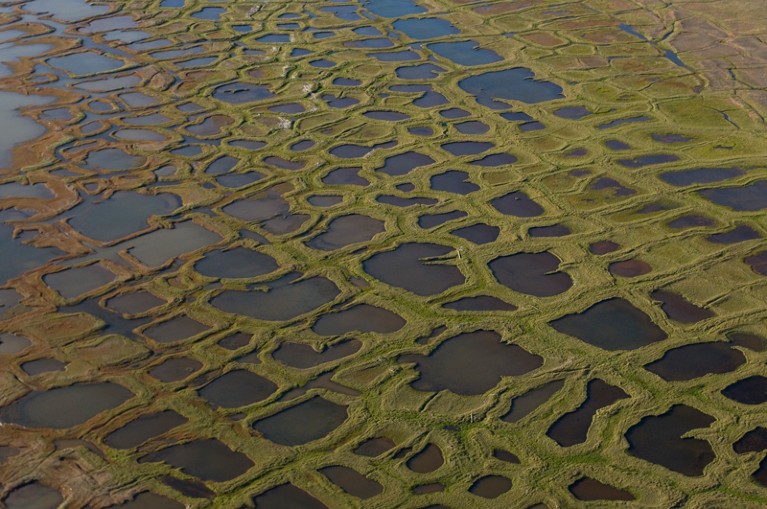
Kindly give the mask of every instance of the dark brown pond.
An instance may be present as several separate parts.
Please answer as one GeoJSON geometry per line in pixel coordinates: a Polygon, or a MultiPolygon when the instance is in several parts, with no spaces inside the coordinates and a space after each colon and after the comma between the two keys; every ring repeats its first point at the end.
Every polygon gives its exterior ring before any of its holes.
{"type": "Polygon", "coordinates": [[[696,214],[682,216],[667,223],[670,228],[677,229],[684,229],[702,227],[707,227],[716,225],[716,221],[708,216],[696,214]]]}
{"type": "Polygon", "coordinates": [[[625,435],[629,445],[629,454],[687,476],[702,476],[706,465],[714,461],[715,455],[710,445],[706,440],[690,437],[681,438],[692,430],[707,427],[715,421],[713,417],[687,405],[675,405],[662,415],[644,417],[639,423],[631,427],[625,435]]]}
{"type": "Polygon", "coordinates": [[[144,331],[145,335],[161,343],[167,343],[181,341],[203,333],[209,330],[209,326],[203,324],[186,316],[178,316],[156,325],[151,326],[144,331]]]}
{"type": "Polygon", "coordinates": [[[85,201],[70,211],[72,218],[69,222],[76,230],[87,236],[99,241],[110,242],[147,228],[149,216],[169,214],[180,205],[179,199],[174,195],[167,193],[152,195],[138,193],[130,191],[124,191],[115,193],[103,201],[85,201]]]}
{"type": "Polygon", "coordinates": [[[151,492],[144,492],[137,495],[131,500],[119,505],[111,506],[106,509],[184,509],[185,505],[173,500],[156,494],[151,492]]]}
{"type": "Polygon", "coordinates": [[[572,233],[570,228],[561,224],[547,226],[533,227],[528,230],[528,235],[533,238],[561,237],[566,236],[572,233]]]}
{"type": "Polygon", "coordinates": [[[435,162],[431,157],[414,151],[404,153],[392,156],[386,158],[383,166],[376,170],[380,172],[392,176],[399,176],[404,175],[416,168],[428,165],[435,162]]]}
{"type": "Polygon", "coordinates": [[[250,340],[253,336],[249,334],[242,332],[236,332],[233,334],[231,334],[219,340],[216,344],[222,348],[226,348],[228,350],[237,350],[241,348],[250,344],[250,340]]]}
{"type": "Polygon", "coordinates": [[[187,422],[186,418],[172,410],[165,410],[160,412],[139,417],[106,436],[103,442],[114,449],[132,449],[140,445],[150,439],[165,433],[170,430],[187,422]]]}
{"type": "Polygon", "coordinates": [[[516,191],[491,200],[491,204],[500,212],[506,215],[518,217],[535,217],[544,214],[544,209],[538,203],[533,200],[522,191],[516,191]]]}
{"type": "Polygon", "coordinates": [[[230,371],[216,379],[204,387],[198,390],[199,395],[214,405],[226,408],[235,408],[248,405],[266,399],[277,390],[277,386],[268,379],[244,369],[230,371]]]}
{"type": "Polygon", "coordinates": [[[607,148],[614,151],[620,151],[627,150],[631,148],[631,146],[619,140],[612,139],[610,140],[606,140],[604,143],[607,148]]]}
{"type": "Polygon", "coordinates": [[[210,499],[214,497],[215,493],[202,482],[188,479],[180,479],[176,477],[168,475],[160,477],[161,482],[186,496],[192,498],[205,498],[210,499]]]}
{"type": "Polygon", "coordinates": [[[627,278],[631,278],[636,277],[650,273],[652,271],[652,267],[647,263],[641,260],[633,259],[635,260],[628,260],[611,263],[608,267],[610,273],[616,276],[627,278]]]}
{"type": "Polygon", "coordinates": [[[764,351],[767,344],[767,339],[759,335],[742,332],[732,332],[727,334],[728,339],[736,346],[740,346],[758,352],[764,351]]]}
{"type": "Polygon", "coordinates": [[[735,168],[695,168],[697,169],[680,170],[661,173],[658,177],[665,182],[678,187],[688,186],[696,184],[714,183],[719,182],[737,177],[743,174],[743,170],[735,168]]]}
{"type": "Polygon", "coordinates": [[[489,225],[482,223],[478,223],[471,226],[459,228],[451,232],[452,234],[465,239],[476,244],[480,245],[494,242],[498,238],[500,231],[499,227],[489,225]]]}
{"type": "Polygon", "coordinates": [[[361,158],[377,148],[389,148],[396,146],[397,142],[388,142],[386,143],[378,144],[370,146],[351,144],[344,144],[336,146],[330,149],[329,153],[334,156],[345,159],[361,158]]]}
{"type": "Polygon", "coordinates": [[[582,312],[564,316],[549,323],[557,331],[580,339],[592,345],[608,350],[632,350],[667,338],[667,334],[654,323],[649,316],[626,300],[619,298],[612,298],[593,305],[582,312]]]}
{"type": "Polygon", "coordinates": [[[341,425],[348,417],[347,407],[316,396],[254,423],[253,428],[265,437],[275,443],[287,446],[301,445],[324,437],[341,425]]]}
{"type": "Polygon", "coordinates": [[[312,379],[301,387],[296,388],[286,392],[279,399],[279,401],[288,401],[302,397],[312,389],[323,389],[341,394],[353,396],[357,396],[361,393],[355,389],[349,387],[333,381],[334,372],[327,372],[312,379]]]}
{"type": "Polygon", "coordinates": [[[255,85],[245,82],[235,82],[217,87],[212,94],[214,98],[230,103],[239,104],[267,99],[275,96],[265,86],[259,85],[255,85]]]}
{"type": "Polygon", "coordinates": [[[430,473],[437,470],[439,468],[445,463],[441,449],[437,445],[430,443],[423,449],[415,454],[408,460],[406,464],[409,469],[417,473],[430,473]]]}
{"type": "Polygon", "coordinates": [[[490,129],[488,125],[482,122],[478,121],[466,121],[464,122],[456,123],[453,127],[459,132],[463,134],[472,135],[476,135],[483,134],[487,133],[490,129]]]}
{"type": "Polygon", "coordinates": [[[589,245],[589,251],[593,254],[598,255],[602,255],[607,254],[616,250],[620,248],[620,245],[614,242],[610,241],[598,241],[589,245]]]}
{"type": "Polygon", "coordinates": [[[731,347],[730,343],[716,342],[685,345],[668,351],[660,359],[645,365],[645,369],[654,373],[667,381],[688,381],[709,374],[719,374],[731,372],[745,363],[746,359],[742,352],[731,347]]]}
{"type": "Polygon", "coordinates": [[[756,375],[741,380],[730,385],[722,390],[722,394],[731,399],[740,403],[748,405],[758,405],[767,402],[767,378],[760,375],[756,375]]]}
{"type": "Polygon", "coordinates": [[[326,314],[320,317],[312,327],[313,331],[322,336],[342,335],[354,331],[362,332],[391,333],[400,329],[407,323],[400,316],[386,309],[366,304],[359,304],[342,311],[326,314]]]}
{"type": "Polygon", "coordinates": [[[393,122],[397,122],[409,119],[411,117],[408,115],[400,112],[388,110],[372,110],[362,114],[366,117],[373,119],[393,122]]]}
{"type": "Polygon", "coordinates": [[[419,228],[427,229],[435,228],[447,222],[469,216],[466,212],[458,210],[450,212],[433,214],[426,214],[419,216],[418,221],[419,228]]]}
{"type": "Polygon", "coordinates": [[[239,162],[240,160],[237,158],[229,156],[221,156],[213,161],[205,168],[204,173],[212,175],[219,175],[227,173],[233,169],[239,162]]]}
{"type": "Polygon", "coordinates": [[[202,367],[202,363],[194,359],[182,357],[175,357],[167,360],[161,364],[153,368],[149,371],[149,375],[161,381],[166,383],[179,381],[189,377],[189,376],[197,371],[202,367]]]}
{"type": "Polygon", "coordinates": [[[432,136],[434,133],[433,129],[429,127],[419,126],[408,128],[408,133],[418,136],[432,136]]]}
{"type": "Polygon", "coordinates": [[[513,399],[510,409],[501,419],[506,422],[517,422],[528,415],[551,398],[557,392],[564,386],[564,380],[554,380],[531,390],[513,399]]]}
{"type": "Polygon", "coordinates": [[[290,214],[290,205],[282,196],[292,190],[292,186],[284,183],[273,186],[250,197],[237,200],[223,207],[222,212],[248,222],[260,223],[261,227],[271,233],[278,235],[289,233],[296,230],[307,220],[309,216],[290,214]]]}
{"type": "Polygon", "coordinates": [[[459,395],[475,395],[482,394],[496,386],[503,376],[518,376],[529,372],[543,365],[541,357],[532,354],[518,346],[502,342],[499,334],[493,331],[481,330],[474,332],[460,334],[444,341],[428,355],[409,354],[398,357],[400,363],[416,363],[416,371],[421,375],[410,384],[415,389],[421,391],[435,391],[448,390],[459,395]]]}
{"type": "Polygon", "coordinates": [[[458,142],[450,142],[441,145],[441,148],[455,156],[474,155],[484,152],[495,147],[494,143],[487,142],[467,141],[460,141],[458,142]]]}
{"type": "Polygon", "coordinates": [[[557,117],[573,120],[578,120],[582,118],[591,114],[591,111],[581,106],[570,106],[566,107],[560,108],[553,112],[557,117]]]}
{"type": "Polygon", "coordinates": [[[57,371],[64,371],[66,367],[66,363],[52,358],[42,358],[22,363],[21,367],[24,372],[31,376],[57,371]]]}
{"type": "Polygon", "coordinates": [[[538,253],[519,253],[494,259],[488,265],[496,279],[502,284],[515,291],[540,297],[550,297],[567,291],[573,284],[571,277],[565,271],[558,271],[560,260],[550,252],[545,251],[538,253]]]}
{"type": "Polygon", "coordinates": [[[328,509],[327,506],[306,492],[288,483],[286,483],[270,489],[261,494],[254,497],[253,502],[258,509],[328,509]]]}
{"type": "Polygon", "coordinates": [[[231,249],[223,250],[217,249],[206,254],[203,259],[195,264],[195,270],[203,275],[220,278],[255,278],[280,268],[275,259],[270,256],[242,246],[238,246],[231,249]]]}
{"type": "Polygon", "coordinates": [[[205,481],[223,482],[231,480],[241,475],[251,468],[254,464],[246,455],[232,450],[221,442],[215,439],[206,439],[193,441],[168,447],[159,451],[153,452],[141,458],[139,463],[158,462],[163,462],[182,471],[187,474],[205,481]]]}
{"type": "Polygon", "coordinates": [[[760,452],[767,449],[767,428],[759,426],[745,434],[733,444],[733,450],[739,454],[744,454],[752,452],[760,452]]]}
{"type": "Polygon", "coordinates": [[[469,489],[469,492],[480,497],[488,499],[493,499],[498,497],[510,490],[512,486],[512,481],[504,476],[496,475],[487,475],[476,480],[469,489]]]}
{"type": "Polygon", "coordinates": [[[377,202],[402,208],[417,205],[434,205],[438,203],[437,199],[419,196],[405,198],[392,195],[379,195],[376,199],[377,202]]]}
{"type": "Polygon", "coordinates": [[[659,290],[652,291],[651,296],[653,299],[661,302],[661,308],[670,319],[683,323],[696,323],[716,315],[712,310],[699,307],[691,303],[680,295],[666,290],[659,290]]]}
{"type": "Polygon", "coordinates": [[[751,227],[747,225],[739,225],[734,228],[726,232],[709,235],[706,239],[710,242],[718,244],[724,244],[728,245],[755,239],[761,238],[761,234],[751,227]]]}
{"type": "Polygon", "coordinates": [[[744,262],[751,267],[754,272],[761,275],[767,275],[767,251],[763,251],[754,255],[744,258],[744,262]]]}
{"type": "Polygon", "coordinates": [[[122,294],[111,298],[106,301],[106,306],[120,313],[130,315],[143,313],[160,306],[166,303],[166,301],[147,291],[140,290],[134,292],[122,294]]]}
{"type": "Polygon", "coordinates": [[[636,190],[627,187],[616,180],[608,177],[600,177],[596,179],[589,185],[589,189],[596,191],[609,190],[611,191],[613,196],[620,197],[631,196],[636,194],[636,190]]]}
{"type": "Polygon", "coordinates": [[[376,457],[390,450],[396,446],[393,440],[392,440],[387,437],[375,437],[367,440],[359,445],[354,451],[355,454],[368,457],[376,457]]]}
{"type": "Polygon", "coordinates": [[[529,69],[522,67],[513,68],[473,75],[458,82],[459,87],[468,93],[474,95],[478,103],[490,107],[498,99],[520,101],[531,104],[562,98],[562,88],[551,82],[535,79],[535,74],[529,69]]]}
{"type": "Polygon", "coordinates": [[[7,423],[17,424],[29,428],[46,428],[63,429],[72,427],[82,423],[103,412],[117,407],[134,396],[132,392],[120,385],[110,382],[95,383],[77,383],[67,386],[50,389],[46,391],[33,391],[29,393],[0,410],[0,420],[7,423]]]}
{"type": "Polygon", "coordinates": [[[220,241],[221,237],[198,225],[191,221],[186,221],[173,224],[173,229],[163,228],[130,240],[112,247],[111,250],[127,249],[130,255],[149,267],[158,267],[178,255],[196,250],[200,248],[220,241]]]}
{"type": "Polygon", "coordinates": [[[56,490],[44,484],[37,481],[33,481],[13,489],[3,501],[5,509],[57,509],[64,500],[63,496],[56,490]]]}
{"type": "Polygon", "coordinates": [[[343,466],[330,466],[319,469],[332,483],[338,486],[347,493],[358,498],[365,500],[373,497],[379,494],[383,491],[383,486],[376,481],[370,479],[351,468],[343,466]]]}
{"type": "Polygon", "coordinates": [[[360,176],[359,172],[363,169],[359,167],[344,167],[335,169],[328,173],[322,180],[323,183],[329,185],[352,185],[364,187],[369,185],[371,183],[365,178],[360,176]]]}
{"type": "Polygon", "coordinates": [[[630,492],[623,490],[588,477],[583,477],[569,486],[568,489],[577,500],[585,501],[608,500],[614,500],[631,501],[637,499],[630,492]]]}
{"type": "Polygon", "coordinates": [[[486,295],[479,296],[465,297],[453,302],[443,304],[443,308],[459,311],[514,311],[517,307],[495,297],[486,295]]]}
{"type": "Polygon", "coordinates": [[[494,449],[492,454],[494,458],[507,463],[515,464],[519,464],[520,462],[519,458],[514,454],[508,451],[501,449],[494,449]]]}
{"type": "Polygon", "coordinates": [[[350,339],[325,347],[322,351],[318,351],[308,344],[289,342],[284,342],[273,352],[272,356],[277,360],[289,366],[304,369],[315,367],[321,364],[334,361],[355,354],[362,346],[362,342],[355,339],[350,339]]]}
{"type": "Polygon", "coordinates": [[[588,382],[585,401],[575,410],[564,415],[549,428],[547,434],[561,446],[568,447],[585,442],[594,416],[598,410],[621,400],[629,397],[623,390],[618,387],[610,385],[600,379],[594,379],[588,382]]]}
{"type": "Polygon", "coordinates": [[[376,254],[363,262],[363,268],[367,273],[383,282],[393,286],[405,289],[422,296],[435,295],[464,282],[465,278],[458,268],[438,260],[448,254],[452,255],[446,262],[452,261],[453,248],[436,244],[418,243],[406,243],[400,245],[394,250],[376,254]]]}
{"type": "Polygon", "coordinates": [[[471,165],[483,167],[497,167],[511,165],[519,159],[512,154],[504,153],[498,153],[496,154],[491,154],[479,159],[470,162],[471,165]]]}
{"type": "Polygon", "coordinates": [[[256,286],[250,291],[225,290],[209,301],[213,306],[227,312],[240,314],[267,321],[280,321],[289,320],[315,309],[333,300],[339,294],[339,290],[333,282],[323,277],[314,277],[298,280],[301,274],[293,273],[272,282],[256,286]]]}
{"type": "Polygon", "coordinates": [[[324,208],[331,207],[340,203],[343,201],[343,197],[339,195],[314,195],[307,198],[307,202],[312,205],[316,207],[324,208]]]}
{"type": "Polygon", "coordinates": [[[440,483],[430,483],[416,486],[412,488],[413,494],[418,495],[422,495],[441,492],[445,490],[445,486],[440,483]]]}
{"type": "Polygon", "coordinates": [[[694,138],[685,135],[674,133],[651,133],[651,138],[655,141],[662,143],[670,144],[685,143],[692,141],[694,138]]]}
{"type": "Polygon", "coordinates": [[[372,239],[377,234],[385,231],[385,226],[384,221],[372,218],[364,215],[354,214],[350,214],[333,219],[328,225],[327,230],[308,241],[306,245],[314,249],[329,251],[342,248],[348,245],[368,241],[372,239]]]}
{"type": "Polygon", "coordinates": [[[69,299],[76,297],[107,284],[116,279],[116,275],[100,264],[95,264],[89,266],[69,269],[43,276],[43,280],[47,285],[60,293],[64,298],[69,299]]]}
{"type": "Polygon", "coordinates": [[[726,187],[702,190],[698,192],[702,197],[720,205],[728,207],[736,211],[746,212],[757,211],[767,208],[767,180],[763,180],[737,187],[726,187]]]}
{"type": "Polygon", "coordinates": [[[436,191],[442,191],[462,195],[467,195],[480,189],[479,185],[470,182],[469,173],[456,170],[449,170],[449,171],[435,175],[430,178],[430,187],[436,191]]]}
{"type": "Polygon", "coordinates": [[[765,457],[759,464],[758,468],[752,475],[755,481],[761,485],[767,487],[767,457],[765,457]]]}

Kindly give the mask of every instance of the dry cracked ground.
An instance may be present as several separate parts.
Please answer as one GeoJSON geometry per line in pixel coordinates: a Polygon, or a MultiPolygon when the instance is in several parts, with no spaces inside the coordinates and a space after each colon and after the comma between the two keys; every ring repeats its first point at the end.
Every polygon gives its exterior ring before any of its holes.
{"type": "Polygon", "coordinates": [[[767,107],[767,22],[759,1],[519,0],[204,1],[200,0],[0,0],[0,506],[10,509],[344,508],[349,507],[415,509],[617,507],[759,508],[767,506],[767,282],[765,122],[767,107]]]}

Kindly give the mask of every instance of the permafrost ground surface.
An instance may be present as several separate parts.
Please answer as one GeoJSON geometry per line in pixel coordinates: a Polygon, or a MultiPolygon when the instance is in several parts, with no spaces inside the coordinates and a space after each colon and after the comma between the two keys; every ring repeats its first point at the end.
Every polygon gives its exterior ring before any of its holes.
{"type": "Polygon", "coordinates": [[[0,406],[0,502],[9,508],[269,508],[678,507],[764,507],[767,503],[766,334],[765,165],[765,24],[759,2],[363,0],[359,2],[128,0],[99,4],[78,0],[0,2],[0,406]]]}

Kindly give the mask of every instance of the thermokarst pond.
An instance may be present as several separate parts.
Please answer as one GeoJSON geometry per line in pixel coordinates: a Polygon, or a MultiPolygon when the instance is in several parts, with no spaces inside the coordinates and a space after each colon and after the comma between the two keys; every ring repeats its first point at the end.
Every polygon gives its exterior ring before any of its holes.
{"type": "Polygon", "coordinates": [[[364,215],[356,214],[351,214],[333,219],[329,224],[326,231],[311,239],[307,244],[310,248],[326,251],[330,251],[342,248],[348,245],[368,241],[372,239],[375,235],[385,230],[384,222],[364,215]]]}
{"type": "Polygon", "coordinates": [[[253,428],[267,439],[280,445],[289,446],[299,445],[323,438],[345,422],[348,416],[347,407],[325,399],[318,395],[254,423],[253,428]]]}
{"type": "Polygon", "coordinates": [[[586,391],[586,399],[578,408],[566,414],[556,421],[546,433],[559,444],[564,447],[569,447],[586,441],[588,432],[591,426],[593,418],[597,411],[622,399],[630,397],[623,390],[618,387],[609,384],[600,379],[589,380],[586,391]]]}
{"type": "Polygon", "coordinates": [[[30,428],[45,428],[62,429],[74,427],[104,412],[113,409],[131,398],[135,395],[123,386],[110,382],[100,383],[79,383],[67,386],[54,388],[46,391],[34,391],[27,394],[10,404],[0,409],[0,417],[3,421],[30,428]]]}
{"type": "Polygon", "coordinates": [[[715,456],[710,444],[705,440],[688,436],[688,432],[701,428],[706,428],[714,422],[714,418],[694,408],[682,404],[674,406],[662,415],[644,417],[640,422],[629,429],[626,435],[629,446],[629,454],[688,476],[698,476],[703,475],[704,468],[714,460],[715,456]]]}
{"type": "Polygon", "coordinates": [[[215,439],[208,439],[194,441],[176,445],[148,454],[140,459],[141,463],[156,462],[164,462],[191,476],[204,480],[223,482],[231,480],[241,475],[253,466],[253,462],[244,454],[232,450],[225,444],[215,439]]]}
{"type": "Polygon", "coordinates": [[[518,292],[539,297],[550,297],[567,291],[573,284],[571,277],[565,271],[558,271],[560,261],[554,254],[547,252],[539,253],[521,253],[500,257],[491,261],[488,265],[496,279],[502,284],[518,292]]]}
{"type": "Polygon", "coordinates": [[[424,474],[434,472],[444,464],[444,459],[442,451],[437,445],[431,443],[411,457],[406,463],[407,467],[414,472],[424,474]]]}
{"type": "Polygon", "coordinates": [[[631,10],[616,1],[530,2],[396,0],[241,2],[218,0],[134,0],[99,6],[85,0],[0,1],[0,253],[0,505],[17,509],[67,507],[162,509],[190,506],[313,509],[359,506],[425,508],[613,506],[767,507],[767,434],[758,418],[767,400],[763,375],[767,242],[764,227],[764,41],[761,19],[743,0],[645,2],[631,10]]]}
{"type": "Polygon", "coordinates": [[[364,270],[372,276],[390,285],[406,289],[418,295],[432,295],[440,293],[454,286],[462,284],[465,279],[460,270],[453,265],[448,264],[449,260],[443,257],[454,252],[454,248],[433,244],[408,243],[400,245],[394,250],[377,254],[367,260],[363,264],[364,270]]]}
{"type": "Polygon", "coordinates": [[[503,342],[497,332],[487,330],[461,334],[446,340],[428,355],[409,354],[398,357],[400,363],[415,363],[415,369],[419,376],[410,385],[415,389],[421,391],[435,391],[448,390],[459,395],[476,395],[484,393],[497,385],[505,376],[520,376],[541,366],[542,362],[541,358],[528,352],[519,346],[503,342]]]}
{"type": "Polygon", "coordinates": [[[381,493],[384,488],[381,484],[368,478],[351,468],[343,466],[329,466],[318,470],[329,479],[334,484],[340,487],[347,493],[355,497],[365,500],[373,497],[381,493]]]}
{"type": "Polygon", "coordinates": [[[226,312],[246,315],[260,320],[275,321],[289,320],[315,309],[332,301],[339,293],[337,286],[331,281],[322,277],[301,278],[301,274],[290,274],[275,281],[256,287],[249,291],[225,290],[210,300],[211,305],[226,312]]]}
{"type": "Polygon", "coordinates": [[[551,326],[559,332],[575,337],[595,346],[608,350],[632,350],[667,338],[667,334],[654,323],[649,316],[626,300],[618,298],[613,298],[593,305],[581,313],[571,314],[550,322],[551,326]]]}
{"type": "Polygon", "coordinates": [[[398,315],[385,309],[365,304],[360,304],[338,312],[322,315],[312,327],[313,331],[323,336],[341,335],[352,331],[363,332],[391,333],[400,329],[407,323],[398,315]]]}

